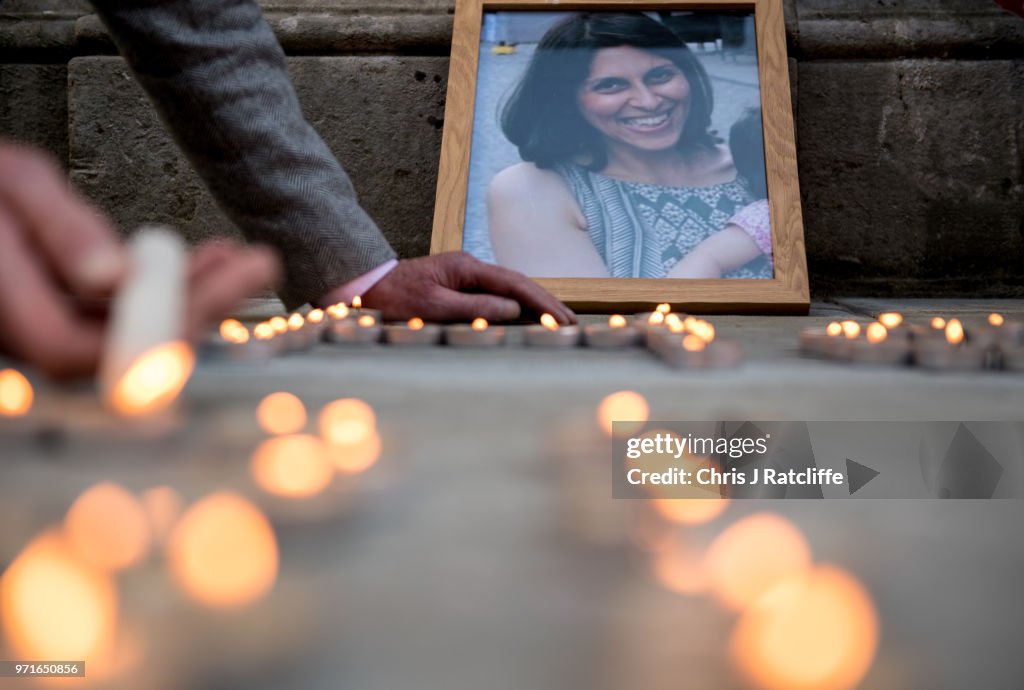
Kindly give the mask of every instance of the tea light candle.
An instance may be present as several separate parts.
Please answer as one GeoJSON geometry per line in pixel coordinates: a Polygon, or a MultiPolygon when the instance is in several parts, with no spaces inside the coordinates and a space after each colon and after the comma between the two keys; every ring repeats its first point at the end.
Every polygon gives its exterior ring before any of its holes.
{"type": "Polygon", "coordinates": [[[591,324],[584,327],[583,332],[585,345],[597,349],[621,349],[630,347],[638,342],[639,336],[637,329],[629,324],[626,318],[620,315],[612,315],[608,320],[607,324],[591,324]]]}
{"type": "Polygon", "coordinates": [[[800,349],[803,354],[817,356],[825,356],[829,339],[841,336],[843,333],[842,326],[837,322],[830,322],[826,328],[818,328],[804,329],[800,334],[799,339],[800,349]]]}
{"type": "Polygon", "coordinates": [[[205,356],[220,359],[234,361],[248,361],[268,359],[276,354],[277,346],[272,343],[273,331],[269,326],[265,327],[270,331],[269,337],[262,339],[256,339],[243,324],[234,319],[227,319],[220,324],[218,335],[204,343],[202,351],[205,356]]]}
{"type": "Polygon", "coordinates": [[[405,325],[390,325],[385,327],[385,339],[388,344],[401,346],[427,346],[440,344],[443,330],[437,324],[427,324],[421,319],[416,317],[411,319],[405,325]]]}
{"type": "Polygon", "coordinates": [[[841,335],[835,337],[831,337],[827,340],[823,342],[823,351],[826,357],[837,360],[848,360],[853,347],[852,343],[861,335],[862,329],[861,325],[857,322],[852,320],[846,320],[839,323],[841,330],[841,335]]]}
{"type": "Polygon", "coordinates": [[[499,346],[504,343],[506,335],[505,327],[491,327],[484,318],[476,318],[471,325],[459,324],[448,326],[446,330],[446,339],[449,345],[457,347],[492,347],[499,346]]]}
{"type": "Polygon", "coordinates": [[[337,303],[326,308],[325,311],[327,316],[330,320],[328,324],[332,321],[338,321],[347,318],[349,314],[348,306],[343,303],[337,303]]]}
{"type": "Polygon", "coordinates": [[[350,317],[358,319],[360,316],[367,315],[373,316],[378,323],[382,322],[382,314],[379,310],[364,308],[362,304],[361,296],[355,296],[352,301],[351,306],[348,310],[348,314],[350,317]]]}
{"type": "Polygon", "coordinates": [[[326,332],[327,341],[338,344],[365,345],[379,342],[381,338],[382,328],[376,317],[371,314],[366,313],[354,318],[351,311],[350,316],[331,324],[326,332]]]}
{"type": "Polygon", "coordinates": [[[966,330],[966,339],[969,343],[983,347],[992,347],[1004,344],[1020,344],[1024,335],[1024,325],[1016,322],[1007,322],[1001,314],[994,313],[988,315],[985,323],[974,326],[969,326],[966,330]]]}
{"type": "Polygon", "coordinates": [[[564,348],[573,347],[578,344],[580,337],[579,327],[574,325],[566,326],[560,326],[551,314],[546,313],[541,316],[540,325],[526,326],[524,333],[524,343],[530,347],[553,348],[564,348]]]}
{"type": "Polygon", "coordinates": [[[981,369],[987,364],[988,354],[986,349],[964,341],[965,334],[960,320],[952,319],[945,324],[945,338],[930,337],[917,340],[914,345],[914,357],[917,364],[922,367],[935,370],[974,370],[981,369]]]}
{"type": "Polygon", "coordinates": [[[286,348],[293,351],[306,350],[312,347],[319,334],[307,327],[306,321],[302,315],[298,313],[293,313],[288,317],[287,322],[288,330],[284,337],[284,343],[286,348]]]}
{"type": "Polygon", "coordinates": [[[876,322],[869,325],[865,330],[865,338],[853,340],[849,344],[849,356],[850,360],[857,363],[877,365],[898,365],[907,363],[910,355],[910,347],[908,341],[903,337],[890,338],[888,330],[881,322],[876,322]]]}

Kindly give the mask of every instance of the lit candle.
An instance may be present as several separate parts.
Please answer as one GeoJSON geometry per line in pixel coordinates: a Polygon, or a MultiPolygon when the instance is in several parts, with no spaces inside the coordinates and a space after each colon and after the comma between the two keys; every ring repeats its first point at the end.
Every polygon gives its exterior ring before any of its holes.
{"type": "Polygon", "coordinates": [[[357,318],[364,315],[369,315],[374,317],[378,323],[382,322],[382,312],[378,310],[363,307],[361,296],[355,296],[352,300],[349,313],[352,317],[357,318]]]}
{"type": "Polygon", "coordinates": [[[632,346],[638,342],[639,334],[636,328],[630,325],[626,318],[621,315],[612,315],[605,324],[590,324],[585,326],[583,330],[585,344],[589,347],[600,349],[620,349],[632,346]]]}
{"type": "Polygon", "coordinates": [[[580,330],[576,325],[560,326],[551,314],[546,313],[541,316],[539,325],[526,326],[524,333],[524,343],[530,347],[553,348],[567,348],[576,346],[579,342],[580,330]]]}
{"type": "Polygon", "coordinates": [[[832,321],[824,328],[810,328],[802,330],[799,337],[800,350],[803,354],[813,356],[825,356],[827,349],[827,341],[832,338],[842,335],[842,327],[838,322],[832,321]]]}
{"type": "Polygon", "coordinates": [[[883,365],[892,365],[907,364],[910,354],[910,345],[907,339],[903,337],[891,337],[887,328],[879,321],[868,325],[863,339],[855,339],[849,343],[849,357],[851,361],[864,364],[883,365]]]}
{"type": "Polygon", "coordinates": [[[343,303],[338,303],[328,307],[325,311],[330,319],[335,321],[347,318],[349,314],[349,307],[343,303]]]}
{"type": "Polygon", "coordinates": [[[0,373],[0,417],[20,417],[26,415],[33,405],[34,395],[33,389],[30,383],[24,375],[14,369],[2,369],[0,373]]]}
{"type": "Polygon", "coordinates": [[[446,339],[449,345],[456,347],[493,347],[502,345],[505,341],[506,333],[505,328],[500,326],[490,326],[484,318],[477,318],[470,325],[458,324],[448,326],[446,330],[446,339]]]}
{"type": "Polygon", "coordinates": [[[329,317],[323,309],[314,308],[306,314],[305,321],[305,327],[312,335],[312,339],[314,343],[318,342],[323,338],[323,334],[329,322],[329,317]]]}
{"type": "Polygon", "coordinates": [[[987,349],[965,341],[965,332],[959,319],[952,319],[945,323],[944,331],[945,339],[933,338],[918,339],[914,345],[914,357],[917,364],[922,367],[935,370],[977,370],[986,366],[988,359],[987,349]]]}
{"type": "Polygon", "coordinates": [[[436,345],[440,343],[442,335],[442,328],[435,324],[428,324],[418,317],[410,318],[405,324],[389,325],[385,327],[385,339],[388,344],[402,346],[425,346],[436,345]]]}
{"type": "Polygon", "coordinates": [[[277,344],[272,342],[274,334],[273,329],[266,325],[270,332],[269,336],[259,340],[245,325],[234,319],[228,319],[221,322],[217,334],[208,339],[202,346],[201,354],[205,358],[221,359],[235,361],[242,361],[263,360],[271,357],[277,352],[277,344]]]}
{"type": "MultiPolygon", "coordinates": [[[[715,340],[713,327],[709,328],[700,328],[697,333],[690,333],[675,341],[673,345],[664,344],[656,351],[666,364],[675,368],[690,369],[733,368],[743,363],[743,355],[741,347],[736,342],[715,340]]],[[[703,322],[707,327],[711,325],[703,322]]]]}
{"type": "Polygon", "coordinates": [[[358,317],[353,309],[349,317],[335,322],[330,325],[326,333],[327,340],[332,343],[345,344],[367,345],[379,342],[382,334],[382,327],[377,317],[365,310],[358,317]]]}
{"type": "Polygon", "coordinates": [[[972,344],[994,349],[1001,346],[1020,344],[1024,339],[1024,324],[1017,322],[1007,322],[1004,316],[995,312],[987,316],[985,323],[967,327],[967,340],[972,344]]]}
{"type": "Polygon", "coordinates": [[[306,350],[312,347],[319,337],[319,333],[307,327],[306,319],[300,313],[292,313],[287,320],[287,332],[285,335],[285,344],[286,348],[293,351],[306,350]]]}

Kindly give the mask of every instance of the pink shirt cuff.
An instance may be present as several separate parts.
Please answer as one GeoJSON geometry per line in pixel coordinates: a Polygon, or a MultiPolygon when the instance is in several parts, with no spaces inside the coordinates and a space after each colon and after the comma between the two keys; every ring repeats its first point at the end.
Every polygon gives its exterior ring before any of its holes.
{"type": "Polygon", "coordinates": [[[324,295],[320,300],[322,305],[329,305],[341,302],[349,305],[354,297],[363,295],[372,288],[392,270],[398,265],[398,259],[392,259],[324,295]]]}

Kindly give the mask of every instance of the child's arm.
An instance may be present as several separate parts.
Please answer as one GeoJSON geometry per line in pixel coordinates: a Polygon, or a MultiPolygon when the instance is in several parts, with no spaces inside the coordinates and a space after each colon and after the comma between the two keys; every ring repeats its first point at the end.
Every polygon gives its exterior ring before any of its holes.
{"type": "Polygon", "coordinates": [[[762,254],[761,249],[748,233],[736,225],[727,225],[724,229],[714,234],[699,244],[671,268],[666,278],[720,278],[723,273],[737,269],[762,254]]]}

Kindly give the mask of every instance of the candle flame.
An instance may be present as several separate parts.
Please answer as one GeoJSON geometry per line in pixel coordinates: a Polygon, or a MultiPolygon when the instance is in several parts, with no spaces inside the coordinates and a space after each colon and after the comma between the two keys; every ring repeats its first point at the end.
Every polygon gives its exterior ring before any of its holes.
{"type": "Polygon", "coordinates": [[[993,313],[988,315],[988,322],[991,326],[998,327],[1004,325],[1005,321],[1004,317],[998,313],[993,313]]]}
{"type": "Polygon", "coordinates": [[[327,454],[335,469],[339,472],[346,474],[357,474],[365,471],[374,465],[379,458],[382,447],[381,437],[376,430],[371,430],[368,434],[350,441],[333,443],[327,446],[327,454]]]}
{"type": "Polygon", "coordinates": [[[934,317],[931,321],[931,327],[936,330],[943,330],[946,326],[946,320],[941,317],[934,317]]]}
{"type": "Polygon", "coordinates": [[[357,296],[353,297],[351,304],[353,309],[362,309],[362,303],[361,296],[357,296]]]}
{"type": "Polygon", "coordinates": [[[471,325],[472,330],[477,331],[483,331],[487,329],[489,324],[488,324],[487,320],[481,317],[477,317],[479,318],[474,319],[471,325]]]}
{"type": "Polygon", "coordinates": [[[272,340],[276,333],[271,325],[266,322],[264,322],[257,325],[253,330],[253,334],[256,339],[262,341],[272,340]]]}
{"type": "Polygon", "coordinates": [[[269,320],[269,324],[277,334],[285,334],[288,330],[288,323],[286,319],[280,316],[275,316],[269,320]]]}
{"type": "Polygon", "coordinates": [[[903,321],[903,317],[900,313],[892,312],[880,314],[878,318],[879,322],[888,329],[892,329],[898,327],[903,321]]]}
{"type": "Polygon", "coordinates": [[[685,350],[689,352],[698,352],[704,350],[707,343],[697,335],[689,334],[682,339],[682,345],[685,350]]]}
{"type": "Polygon", "coordinates": [[[841,326],[845,337],[849,339],[855,339],[861,334],[861,328],[860,324],[854,321],[849,320],[841,322],[841,326]]]}
{"type": "Polygon", "coordinates": [[[619,329],[627,327],[627,322],[626,318],[621,315],[616,314],[609,317],[608,324],[610,328],[615,329],[619,329]]]}
{"type": "Polygon", "coordinates": [[[251,469],[255,483],[270,494],[291,498],[306,498],[321,493],[333,481],[334,471],[328,458],[325,445],[319,437],[305,434],[277,436],[263,442],[253,454],[251,469]]]}
{"type": "Polygon", "coordinates": [[[670,314],[666,317],[665,324],[668,330],[673,334],[681,334],[686,331],[686,327],[683,321],[675,314],[670,314]]]}
{"type": "Polygon", "coordinates": [[[833,337],[837,337],[843,333],[843,328],[841,324],[837,322],[832,322],[827,325],[826,331],[827,335],[833,337]]]}
{"type": "Polygon", "coordinates": [[[25,376],[13,369],[2,369],[0,373],[0,416],[17,417],[27,414],[33,405],[34,393],[32,386],[25,376]]]}
{"type": "Polygon", "coordinates": [[[219,331],[221,338],[229,343],[236,344],[243,344],[249,341],[249,331],[243,324],[234,319],[226,319],[220,324],[219,331]]]}
{"type": "Polygon", "coordinates": [[[313,309],[307,314],[306,319],[309,322],[315,324],[319,324],[323,322],[325,315],[324,311],[320,309],[313,309]]]}
{"type": "Polygon", "coordinates": [[[407,325],[409,329],[414,331],[418,331],[423,329],[425,325],[424,320],[418,317],[415,317],[408,320],[407,325]]]}
{"type": "Polygon", "coordinates": [[[345,319],[349,313],[349,307],[343,303],[339,303],[328,307],[327,312],[333,319],[338,320],[345,319]]]}
{"type": "Polygon", "coordinates": [[[690,525],[710,522],[724,511],[728,504],[728,499],[724,498],[653,498],[652,503],[656,511],[664,518],[673,523],[690,525]]]}
{"type": "Polygon", "coordinates": [[[177,341],[156,347],[140,356],[115,385],[110,395],[109,403],[117,413],[126,416],[139,416],[157,412],[170,406],[178,397],[191,375],[194,365],[194,353],[186,342],[177,341]]]}
{"type": "Polygon", "coordinates": [[[189,509],[176,526],[170,538],[167,550],[167,561],[175,582],[185,593],[206,606],[217,609],[236,609],[258,601],[270,591],[277,577],[279,559],[277,541],[270,523],[260,510],[247,500],[232,492],[219,492],[203,498],[189,509]]]}
{"type": "Polygon", "coordinates": [[[715,338],[716,333],[713,325],[706,321],[702,320],[697,320],[690,328],[691,333],[707,343],[711,343],[715,338]]]}
{"type": "Polygon", "coordinates": [[[299,331],[305,324],[305,320],[301,314],[294,313],[287,319],[287,326],[290,331],[299,331]]]}
{"type": "Polygon", "coordinates": [[[372,315],[368,314],[364,314],[359,317],[357,321],[357,325],[362,328],[368,328],[372,327],[377,323],[376,318],[372,315]]]}
{"type": "Polygon", "coordinates": [[[671,305],[667,303],[662,303],[657,306],[655,311],[664,315],[668,315],[671,311],[671,305]]]}
{"type": "Polygon", "coordinates": [[[647,422],[649,413],[649,404],[643,396],[633,391],[619,391],[604,398],[597,409],[597,416],[599,424],[606,434],[610,436],[628,436],[637,432],[647,422]],[[613,422],[620,422],[618,426],[613,426],[613,422]],[[622,424],[621,422],[631,422],[631,424],[622,424]]]}
{"type": "Polygon", "coordinates": [[[376,428],[376,416],[371,406],[362,400],[354,398],[347,398],[334,401],[325,406],[318,417],[318,427],[323,440],[329,444],[351,445],[362,441],[373,433],[376,428]]]}
{"type": "Polygon", "coordinates": [[[558,331],[559,326],[556,320],[552,315],[548,313],[541,314],[540,321],[541,325],[546,329],[552,331],[558,331]]]}
{"type": "Polygon", "coordinates": [[[656,326],[664,324],[665,319],[665,315],[658,311],[654,311],[656,312],[652,312],[648,318],[648,324],[656,326]]]}
{"type": "Polygon", "coordinates": [[[957,345],[964,341],[964,330],[961,322],[957,319],[952,319],[948,321],[945,330],[945,335],[947,340],[950,344],[957,345]]]}
{"type": "Polygon", "coordinates": [[[274,392],[263,398],[257,407],[256,414],[259,425],[267,433],[273,435],[283,435],[296,433],[305,427],[307,420],[307,413],[304,405],[298,397],[288,392],[274,392]]]}
{"type": "Polygon", "coordinates": [[[888,331],[884,325],[878,321],[869,325],[866,330],[866,338],[869,343],[879,343],[885,340],[888,335],[888,331]]]}
{"type": "Polygon", "coordinates": [[[113,572],[126,569],[142,561],[150,550],[151,538],[148,521],[144,508],[135,496],[117,484],[106,482],[93,486],[78,497],[68,511],[64,521],[64,532],[67,542],[82,559],[100,570],[113,572]]]}
{"type": "MultiPolygon", "coordinates": [[[[667,546],[655,554],[652,561],[653,574],[658,583],[668,591],[689,596],[699,595],[707,589],[707,576],[700,553],[695,547],[679,538],[670,540],[667,546]]],[[[702,503],[715,504],[714,500],[692,499],[694,503],[702,503]]]]}

